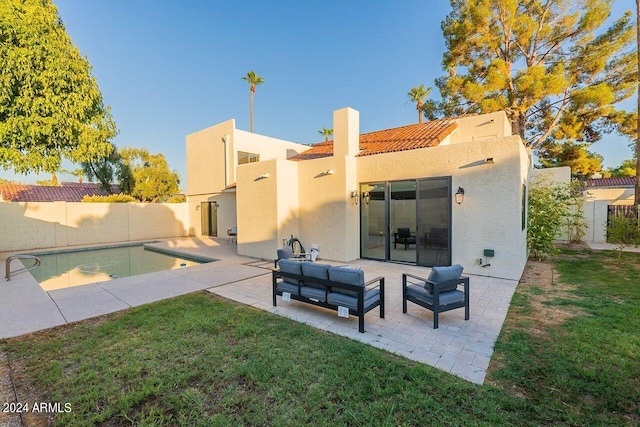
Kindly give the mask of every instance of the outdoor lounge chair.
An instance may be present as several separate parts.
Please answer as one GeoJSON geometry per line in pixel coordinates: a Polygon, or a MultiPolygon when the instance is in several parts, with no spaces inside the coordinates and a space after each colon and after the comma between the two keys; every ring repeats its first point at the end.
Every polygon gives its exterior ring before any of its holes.
{"type": "Polygon", "coordinates": [[[410,301],[432,311],[434,318],[434,329],[438,328],[438,315],[443,312],[464,307],[465,309],[465,320],[469,320],[469,278],[462,276],[463,267],[460,265],[455,265],[448,267],[433,267],[429,277],[426,279],[410,274],[404,273],[402,281],[403,288],[403,313],[407,313],[407,301],[410,301]],[[458,289],[459,285],[463,285],[463,290],[458,289]]]}
{"type": "Polygon", "coordinates": [[[416,236],[411,233],[409,228],[398,228],[396,233],[394,233],[394,250],[396,247],[397,243],[404,244],[406,251],[409,245],[416,244],[416,236]]]}

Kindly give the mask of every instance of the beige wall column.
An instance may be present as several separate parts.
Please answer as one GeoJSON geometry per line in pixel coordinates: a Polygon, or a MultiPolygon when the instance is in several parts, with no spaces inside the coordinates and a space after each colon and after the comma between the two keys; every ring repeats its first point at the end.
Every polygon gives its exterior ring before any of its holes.
{"type": "Polygon", "coordinates": [[[319,257],[342,262],[351,261],[359,257],[359,210],[350,197],[350,192],[357,189],[357,173],[355,157],[359,151],[359,112],[350,108],[344,108],[334,112],[334,156],[299,162],[298,180],[300,184],[300,238],[307,249],[316,244],[320,249],[319,257]]]}
{"type": "Polygon", "coordinates": [[[237,179],[236,201],[237,211],[238,241],[238,254],[259,258],[272,259],[276,258],[276,250],[281,247],[283,238],[288,238],[292,235],[299,237],[298,184],[297,163],[285,160],[273,160],[242,165],[236,169],[237,179]]]}

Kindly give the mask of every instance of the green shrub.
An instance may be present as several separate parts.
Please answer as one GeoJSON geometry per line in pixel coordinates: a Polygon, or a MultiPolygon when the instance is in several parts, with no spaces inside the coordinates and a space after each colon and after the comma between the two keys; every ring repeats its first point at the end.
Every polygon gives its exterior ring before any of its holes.
{"type": "Polygon", "coordinates": [[[119,203],[138,202],[135,198],[129,195],[121,194],[113,194],[108,196],[100,196],[96,195],[92,196],[87,195],[83,197],[82,202],[87,203],[119,203]]]}
{"type": "Polygon", "coordinates": [[[637,218],[633,218],[622,215],[616,215],[611,217],[606,225],[607,233],[607,242],[612,243],[617,245],[618,257],[618,262],[620,262],[621,254],[625,247],[630,246],[640,247],[640,225],[637,218]]]}
{"type": "Polygon", "coordinates": [[[555,241],[562,237],[562,233],[566,231],[569,241],[576,242],[583,236],[586,223],[582,213],[582,197],[576,182],[566,184],[552,183],[543,180],[532,184],[529,191],[527,217],[528,217],[527,238],[528,251],[537,259],[544,259],[556,253],[555,241]]]}

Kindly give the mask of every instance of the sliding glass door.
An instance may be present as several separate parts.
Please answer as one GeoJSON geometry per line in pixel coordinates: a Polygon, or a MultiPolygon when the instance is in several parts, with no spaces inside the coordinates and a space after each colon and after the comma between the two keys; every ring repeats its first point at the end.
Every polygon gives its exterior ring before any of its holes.
{"type": "Polygon", "coordinates": [[[361,257],[366,258],[413,263],[426,266],[451,265],[451,177],[440,177],[387,182],[378,182],[361,184],[361,257]]]}
{"type": "Polygon", "coordinates": [[[376,183],[361,184],[360,191],[362,201],[361,206],[361,257],[366,258],[379,259],[383,260],[387,259],[386,252],[386,243],[388,236],[388,228],[386,224],[386,182],[378,182],[376,183]]]}
{"type": "Polygon", "coordinates": [[[439,266],[451,264],[451,255],[450,251],[451,243],[451,181],[449,177],[440,178],[422,179],[417,181],[418,194],[417,209],[420,246],[418,252],[417,264],[425,266],[439,266]]]}
{"type": "Polygon", "coordinates": [[[389,222],[391,233],[391,243],[389,260],[416,263],[416,257],[417,244],[416,235],[416,218],[417,214],[416,207],[416,180],[408,180],[406,181],[397,181],[391,182],[389,188],[390,192],[389,203],[389,222]]]}

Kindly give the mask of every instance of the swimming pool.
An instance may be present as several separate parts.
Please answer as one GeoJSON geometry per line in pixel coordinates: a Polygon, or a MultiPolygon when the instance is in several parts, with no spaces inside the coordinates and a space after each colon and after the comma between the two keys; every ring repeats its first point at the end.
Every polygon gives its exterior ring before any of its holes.
{"type": "Polygon", "coordinates": [[[41,265],[30,272],[45,291],[70,287],[112,280],[123,277],[133,276],[148,273],[181,268],[213,261],[208,259],[193,258],[165,253],[141,244],[121,245],[116,247],[88,248],[90,249],[32,253],[41,259],[41,265]]]}

